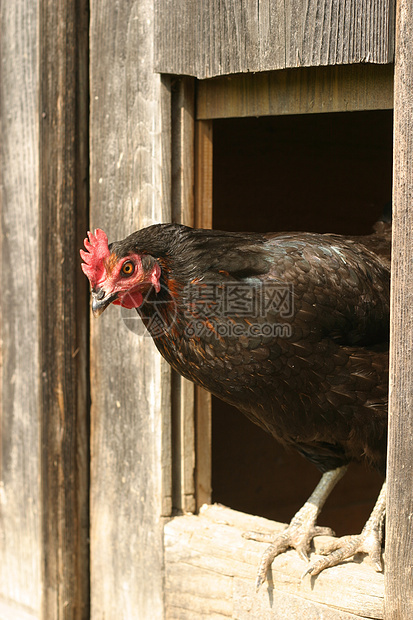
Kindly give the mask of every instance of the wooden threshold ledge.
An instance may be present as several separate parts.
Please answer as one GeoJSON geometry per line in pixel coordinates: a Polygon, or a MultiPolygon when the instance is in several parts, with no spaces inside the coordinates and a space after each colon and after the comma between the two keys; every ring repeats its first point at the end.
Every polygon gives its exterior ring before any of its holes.
{"type": "MultiPolygon", "coordinates": [[[[258,563],[266,544],[244,539],[241,535],[243,531],[251,530],[279,532],[286,526],[263,518],[235,511],[223,505],[203,505],[199,514],[175,517],[165,525],[165,592],[166,618],[185,620],[233,618],[237,619],[256,618],[268,620],[304,619],[309,620],[338,620],[383,619],[384,577],[382,573],[377,573],[367,560],[349,561],[325,571],[316,577],[300,579],[306,565],[293,549],[276,558],[273,563],[270,583],[266,583],[255,593],[255,580],[258,563]]],[[[326,537],[318,537],[315,541],[315,550],[320,549],[326,537]]]]}

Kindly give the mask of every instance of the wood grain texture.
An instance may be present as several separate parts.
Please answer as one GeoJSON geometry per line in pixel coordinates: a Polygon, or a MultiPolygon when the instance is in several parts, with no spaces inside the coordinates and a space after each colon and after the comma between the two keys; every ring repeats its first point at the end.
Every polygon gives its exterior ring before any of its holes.
{"type": "MultiPolygon", "coordinates": [[[[285,526],[265,519],[237,512],[220,505],[203,507],[199,516],[176,517],[165,526],[165,581],[166,619],[233,618],[237,619],[258,618],[277,620],[302,617],[308,620],[338,620],[383,619],[384,576],[377,572],[366,562],[359,563],[349,562],[325,571],[316,578],[300,580],[306,565],[292,549],[273,561],[270,583],[264,585],[256,595],[254,586],[258,561],[266,545],[242,538],[242,532],[248,530],[281,531],[285,526]]],[[[324,542],[320,536],[315,540],[316,548],[324,542]]]]}
{"type": "Polygon", "coordinates": [[[212,486],[212,456],[211,452],[212,432],[212,399],[211,394],[199,386],[195,386],[195,419],[196,441],[196,465],[195,474],[196,496],[196,508],[198,511],[203,504],[211,502],[212,486]]]}
{"type": "MultiPolygon", "coordinates": [[[[194,225],[194,169],[195,79],[186,77],[174,81],[172,89],[172,99],[171,103],[172,117],[171,131],[172,137],[172,176],[171,185],[172,207],[172,221],[189,226],[194,225]]],[[[194,478],[195,460],[194,384],[172,370],[172,487],[173,509],[189,513],[195,511],[195,482],[194,478]]]]}
{"type": "MultiPolygon", "coordinates": [[[[174,81],[172,92],[172,216],[174,221],[190,226],[212,228],[212,122],[195,122],[195,87],[193,78],[182,78],[174,81]]],[[[189,381],[174,373],[172,379],[172,440],[173,462],[173,508],[185,512],[193,512],[205,502],[210,501],[211,489],[211,395],[189,381]]]]}
{"type": "Polygon", "coordinates": [[[195,219],[194,226],[197,228],[212,228],[213,198],[213,124],[209,121],[197,121],[195,128],[195,219]]]}
{"type": "Polygon", "coordinates": [[[413,364],[411,343],[413,339],[412,309],[413,305],[413,152],[413,5],[407,0],[400,0],[397,5],[395,70],[394,141],[393,192],[393,237],[392,260],[390,378],[389,419],[388,486],[386,532],[386,620],[397,620],[413,617],[413,588],[412,577],[413,555],[413,533],[411,519],[413,512],[413,420],[412,416],[413,400],[413,364]]]}
{"type": "Polygon", "coordinates": [[[172,197],[172,215],[173,221],[189,226],[194,226],[194,173],[195,107],[195,80],[191,78],[181,78],[174,80],[172,87],[172,187],[171,191],[172,197]]]}
{"type": "Polygon", "coordinates": [[[250,75],[242,75],[223,77],[198,82],[197,109],[197,119],[205,119],[296,114],[303,114],[382,109],[391,109],[393,105],[393,65],[354,65],[352,66],[320,67],[250,75]]]}
{"type": "MultiPolygon", "coordinates": [[[[169,514],[171,509],[170,370],[157,351],[151,338],[143,333],[141,323],[135,312],[111,307],[98,319],[92,319],[91,335],[92,451],[91,476],[91,579],[93,619],[161,618],[163,613],[163,572],[162,515],[169,514]]],[[[171,219],[171,174],[170,89],[168,81],[155,74],[150,60],[153,53],[153,4],[151,0],[127,0],[121,3],[104,0],[91,4],[91,54],[90,58],[91,118],[91,226],[103,228],[112,242],[142,227],[171,219]]]]}
{"type": "Polygon", "coordinates": [[[39,618],[38,612],[25,608],[18,604],[16,604],[12,601],[5,601],[4,599],[0,599],[0,618],[3,620],[38,620],[39,618]]]}
{"type": "Polygon", "coordinates": [[[38,268],[38,96],[37,91],[39,82],[37,64],[38,42],[38,4],[17,0],[13,2],[1,2],[0,120],[1,124],[0,186],[1,218],[0,316],[1,326],[0,343],[1,393],[0,420],[0,616],[6,620],[23,617],[39,617],[41,601],[40,458],[39,380],[38,373],[39,360],[37,335],[39,323],[37,314],[38,294],[37,280],[38,268]]]}
{"type": "Polygon", "coordinates": [[[40,100],[41,122],[39,136],[40,166],[40,233],[39,296],[40,350],[42,471],[43,618],[89,618],[89,413],[88,364],[88,288],[80,268],[78,253],[88,220],[88,2],[83,0],[41,0],[40,5],[40,100]]]}
{"type": "MultiPolygon", "coordinates": [[[[195,210],[194,227],[199,228],[212,228],[213,220],[213,124],[210,120],[205,121],[201,120],[195,122],[195,210]]],[[[196,505],[197,511],[205,503],[210,503],[211,497],[212,460],[211,455],[212,423],[211,394],[200,387],[195,386],[195,424],[196,446],[196,468],[195,473],[196,495],[196,505]]]]}
{"type": "Polygon", "coordinates": [[[176,2],[169,0],[156,0],[156,32],[155,69],[164,73],[192,75],[200,79],[237,73],[257,72],[296,67],[360,63],[390,63],[393,57],[393,0],[311,0],[305,3],[301,0],[293,0],[287,3],[282,0],[262,0],[241,3],[234,0],[204,0],[198,3],[176,2]]]}

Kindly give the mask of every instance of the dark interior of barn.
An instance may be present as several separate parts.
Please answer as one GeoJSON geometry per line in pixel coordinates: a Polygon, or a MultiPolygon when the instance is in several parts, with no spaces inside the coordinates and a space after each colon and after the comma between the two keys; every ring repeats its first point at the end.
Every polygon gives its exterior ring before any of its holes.
{"type": "MultiPolygon", "coordinates": [[[[331,232],[350,235],[366,234],[391,200],[392,170],[392,110],[377,111],[214,120],[213,225],[215,229],[261,231],[300,231],[331,232]]],[[[212,416],[212,500],[242,511],[267,517],[282,522],[288,522],[312,491],[320,476],[315,467],[293,452],[287,452],[270,437],[236,410],[213,397],[212,416]]],[[[329,498],[319,520],[319,524],[331,526],[338,535],[359,532],[371,510],[382,482],[379,475],[362,464],[353,465],[329,498]]]]}

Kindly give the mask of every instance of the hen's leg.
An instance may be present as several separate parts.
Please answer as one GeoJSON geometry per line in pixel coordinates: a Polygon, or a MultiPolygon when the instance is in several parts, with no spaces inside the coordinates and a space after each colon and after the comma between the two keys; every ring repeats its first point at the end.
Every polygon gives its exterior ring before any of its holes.
{"type": "Polygon", "coordinates": [[[250,532],[244,533],[244,537],[255,540],[272,543],[265,551],[261,559],[256,582],[257,591],[265,580],[267,572],[275,557],[290,547],[294,547],[302,558],[308,560],[308,553],[312,539],[316,536],[323,535],[331,535],[332,531],[328,528],[320,527],[316,525],[317,518],[327,498],[337,483],[347,470],[347,465],[324,473],[312,494],[303,506],[295,515],[286,529],[274,539],[273,535],[250,532]]]}
{"type": "Polygon", "coordinates": [[[382,571],[381,552],[381,548],[386,502],[386,481],[383,485],[376,503],[371,514],[360,535],[345,536],[334,540],[326,547],[321,551],[326,556],[312,563],[303,574],[303,578],[306,574],[316,575],[326,568],[334,566],[357,553],[367,553],[375,567],[376,571],[382,571]]]}

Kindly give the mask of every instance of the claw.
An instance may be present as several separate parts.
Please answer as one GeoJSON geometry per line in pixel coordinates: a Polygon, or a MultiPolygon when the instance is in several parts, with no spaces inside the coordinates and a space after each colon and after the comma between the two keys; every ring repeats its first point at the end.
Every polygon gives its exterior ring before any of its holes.
{"type": "Polygon", "coordinates": [[[358,553],[366,553],[370,556],[370,552],[365,544],[365,538],[362,532],[362,534],[358,536],[346,536],[335,540],[328,546],[328,550],[324,549],[322,552],[327,554],[323,557],[310,564],[306,571],[302,574],[302,579],[308,574],[315,576],[327,568],[335,566],[358,553]]]}
{"type": "Polygon", "coordinates": [[[257,576],[255,586],[256,586],[255,590],[257,594],[261,586],[265,580],[266,577],[264,576],[263,578],[259,573],[257,576]]]}
{"type": "Polygon", "coordinates": [[[377,573],[382,571],[382,564],[381,547],[383,526],[385,510],[386,492],[386,482],[384,484],[371,514],[360,535],[345,536],[334,540],[328,543],[320,552],[325,556],[310,564],[302,576],[302,580],[308,574],[314,576],[318,574],[326,568],[332,567],[353,556],[358,553],[363,553],[368,555],[377,573]]]}
{"type": "Polygon", "coordinates": [[[309,565],[306,570],[302,573],[301,578],[301,580],[305,580],[304,579],[308,574],[312,574],[313,566],[311,565],[309,565]]]}
{"type": "Polygon", "coordinates": [[[309,558],[308,553],[306,549],[302,547],[297,547],[296,550],[300,558],[304,561],[308,562],[309,560],[309,558]]]}
{"type": "Polygon", "coordinates": [[[267,573],[275,557],[290,548],[295,548],[302,560],[308,562],[308,555],[312,539],[316,536],[333,534],[330,528],[316,526],[316,519],[325,501],[332,489],[345,472],[346,466],[325,473],[310,498],[296,514],[291,521],[288,527],[274,538],[268,534],[253,532],[245,532],[243,537],[264,542],[272,541],[271,545],[265,550],[261,558],[256,581],[256,587],[257,591],[265,580],[267,573]]]}

